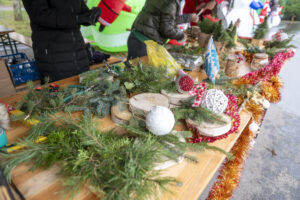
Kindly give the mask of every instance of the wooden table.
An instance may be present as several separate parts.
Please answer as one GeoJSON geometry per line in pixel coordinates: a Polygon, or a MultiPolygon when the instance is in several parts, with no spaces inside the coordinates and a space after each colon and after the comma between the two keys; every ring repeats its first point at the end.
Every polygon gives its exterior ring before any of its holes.
{"type": "MultiPolygon", "coordinates": [[[[225,156],[219,152],[205,151],[206,152],[194,153],[190,153],[198,158],[199,162],[198,165],[185,160],[181,163],[168,169],[163,171],[163,176],[171,176],[176,178],[182,182],[182,186],[171,186],[170,189],[173,193],[163,193],[159,199],[168,200],[176,199],[181,200],[197,200],[224,160],[225,156]]],[[[54,194],[63,188],[60,177],[56,175],[58,168],[54,167],[48,170],[39,169],[33,172],[28,172],[28,166],[23,165],[16,167],[12,174],[12,180],[27,200],[38,200],[69,199],[61,193],[54,194]]],[[[241,113],[241,124],[238,132],[229,136],[228,138],[213,143],[211,144],[222,148],[227,151],[230,151],[242,132],[249,123],[251,115],[243,110],[241,113]]],[[[24,137],[28,128],[18,123],[13,123],[13,128],[7,131],[7,135],[9,142],[15,142],[16,139],[24,137]]],[[[84,187],[74,198],[76,200],[90,200],[97,198],[84,187]]],[[[106,118],[100,119],[102,126],[99,128],[106,130],[114,128],[115,125],[109,116],[104,117],[106,118]]],[[[22,99],[24,92],[11,97],[1,98],[0,100],[13,105],[22,99]]],[[[77,76],[56,82],[62,87],[70,85],[79,84],[77,76]]],[[[205,76],[201,73],[193,71],[192,76],[198,76],[199,80],[202,80],[205,76]]],[[[187,129],[181,124],[176,127],[177,130],[187,129]]]]}
{"type": "Polygon", "coordinates": [[[0,25],[0,37],[1,41],[0,44],[3,46],[5,54],[7,55],[6,45],[8,45],[10,48],[12,54],[17,53],[18,53],[17,47],[15,41],[11,40],[9,33],[15,32],[13,31],[15,30],[6,27],[2,25],[0,25]]]}

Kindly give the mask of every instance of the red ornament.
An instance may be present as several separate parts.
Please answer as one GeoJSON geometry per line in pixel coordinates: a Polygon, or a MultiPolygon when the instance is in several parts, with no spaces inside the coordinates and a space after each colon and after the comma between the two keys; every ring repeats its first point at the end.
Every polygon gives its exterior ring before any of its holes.
{"type": "Polygon", "coordinates": [[[182,76],[180,76],[177,81],[178,87],[179,92],[184,92],[182,93],[188,92],[192,90],[194,86],[194,82],[192,78],[190,76],[186,75],[182,76]]]}

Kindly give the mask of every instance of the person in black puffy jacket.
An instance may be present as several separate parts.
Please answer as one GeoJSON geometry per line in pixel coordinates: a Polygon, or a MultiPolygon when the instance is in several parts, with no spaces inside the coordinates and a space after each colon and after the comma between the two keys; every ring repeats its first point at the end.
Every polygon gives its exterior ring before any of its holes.
{"type": "Polygon", "coordinates": [[[143,41],[148,39],[153,40],[160,44],[164,44],[168,39],[175,39],[181,41],[186,38],[185,33],[178,29],[177,25],[182,23],[197,22],[199,18],[196,14],[190,14],[180,15],[180,5],[182,0],[146,0],[145,5],[142,10],[137,17],[132,27],[131,33],[128,39],[128,60],[147,55],[146,47],[143,41]]]}
{"type": "Polygon", "coordinates": [[[85,71],[89,70],[89,62],[83,38],[80,31],[80,25],[95,25],[101,13],[101,9],[98,8],[88,9],[83,0],[23,0],[24,6],[29,16],[32,32],[33,49],[36,62],[42,83],[44,83],[46,77],[49,77],[51,82],[59,80],[76,75],[85,71]]]}

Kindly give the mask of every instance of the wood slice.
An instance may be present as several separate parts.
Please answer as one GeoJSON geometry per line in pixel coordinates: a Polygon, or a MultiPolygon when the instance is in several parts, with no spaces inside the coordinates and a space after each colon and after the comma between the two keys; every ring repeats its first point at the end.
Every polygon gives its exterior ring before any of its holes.
{"type": "Polygon", "coordinates": [[[225,126],[224,124],[219,124],[215,123],[215,124],[204,122],[203,121],[200,125],[196,122],[192,120],[188,119],[187,118],[186,122],[188,125],[189,126],[195,127],[201,135],[212,137],[216,137],[227,133],[231,128],[231,118],[228,116],[224,114],[222,114],[222,119],[226,122],[225,126]]]}
{"type": "Polygon", "coordinates": [[[132,112],[138,115],[145,117],[148,112],[155,106],[163,106],[169,108],[169,101],[167,97],[161,94],[153,93],[141,93],[143,94],[136,95],[129,99],[130,109],[132,112]]]}
{"type": "Polygon", "coordinates": [[[183,163],[184,157],[183,158],[182,156],[178,158],[177,161],[173,160],[167,160],[163,162],[159,163],[156,163],[154,168],[152,169],[157,170],[163,170],[173,166],[181,163],[182,161],[183,163]]]}
{"type": "Polygon", "coordinates": [[[174,105],[179,106],[183,103],[181,102],[188,99],[191,97],[188,93],[181,94],[183,93],[169,93],[165,90],[162,90],[161,93],[166,96],[169,100],[170,104],[174,105]]]}
{"type": "Polygon", "coordinates": [[[115,105],[111,107],[111,117],[112,121],[118,124],[127,124],[131,117],[132,116],[128,109],[126,107],[124,110],[120,110],[118,105],[115,105]]]}

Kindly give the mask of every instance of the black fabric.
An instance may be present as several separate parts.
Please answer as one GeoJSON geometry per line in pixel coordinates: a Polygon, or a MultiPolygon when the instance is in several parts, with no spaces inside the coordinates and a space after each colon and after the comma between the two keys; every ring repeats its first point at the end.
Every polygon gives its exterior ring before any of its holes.
{"type": "Polygon", "coordinates": [[[32,33],[33,48],[36,61],[42,82],[48,75],[51,81],[55,81],[75,75],[88,70],[89,68],[89,63],[83,37],[82,36],[80,30],[80,24],[78,24],[78,15],[88,12],[90,12],[83,0],[23,0],[24,6],[30,18],[32,33]]]}
{"type": "Polygon", "coordinates": [[[134,23],[132,28],[134,28],[149,38],[161,44],[165,43],[167,39],[174,39],[179,40],[183,39],[184,35],[182,31],[178,29],[177,25],[180,23],[186,23],[191,21],[191,15],[187,15],[180,17],[180,0],[147,0],[142,10],[137,17],[134,23]]]}
{"type": "Polygon", "coordinates": [[[135,36],[132,32],[129,36],[127,44],[128,48],[128,55],[127,60],[130,60],[139,57],[147,56],[147,51],[145,43],[142,42],[137,38],[135,36]]]}

